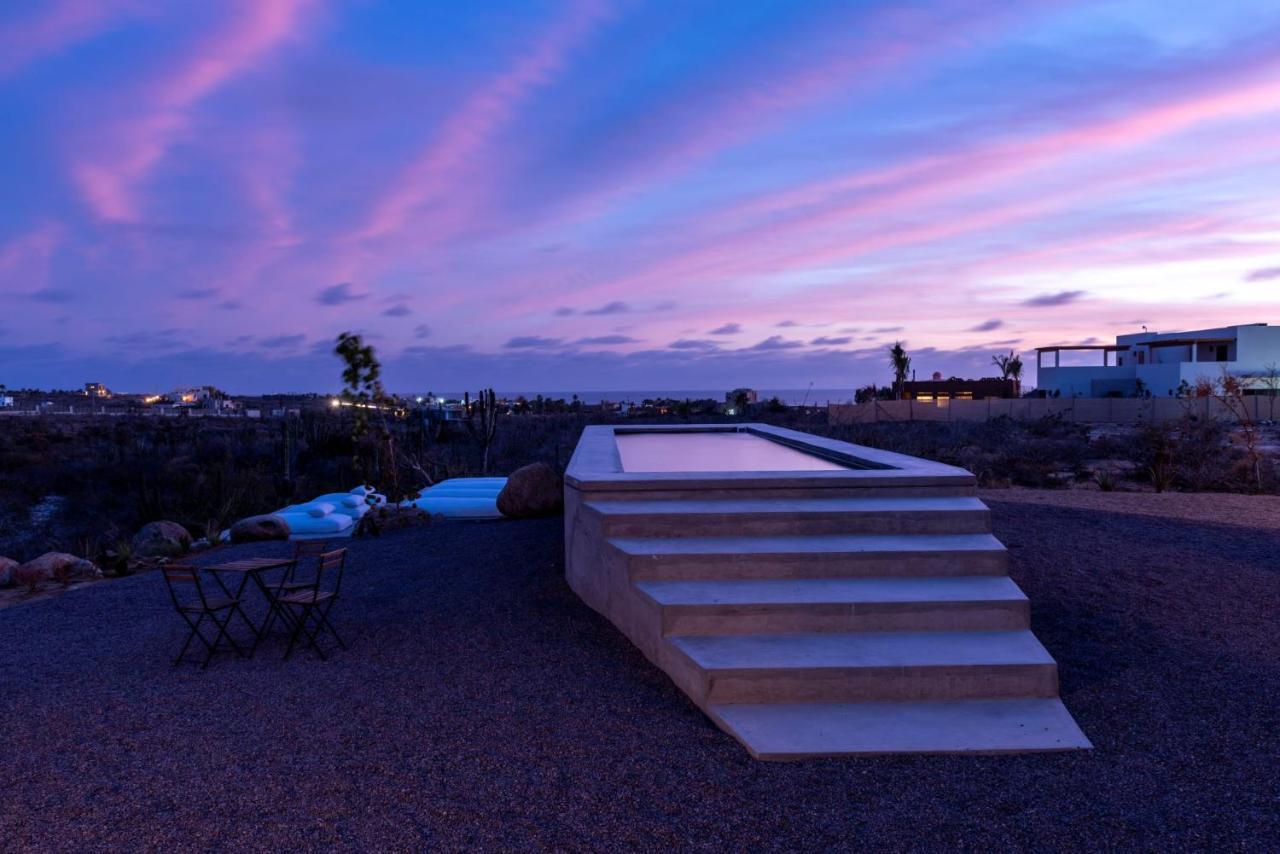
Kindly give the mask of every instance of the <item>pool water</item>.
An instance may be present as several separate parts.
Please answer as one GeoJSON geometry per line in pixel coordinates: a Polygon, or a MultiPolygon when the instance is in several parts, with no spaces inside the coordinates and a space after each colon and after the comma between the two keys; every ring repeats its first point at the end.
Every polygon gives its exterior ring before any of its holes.
{"type": "Polygon", "coordinates": [[[748,432],[656,432],[616,433],[616,441],[624,472],[720,472],[743,471],[816,471],[847,470],[846,466],[806,453],[748,432]]]}

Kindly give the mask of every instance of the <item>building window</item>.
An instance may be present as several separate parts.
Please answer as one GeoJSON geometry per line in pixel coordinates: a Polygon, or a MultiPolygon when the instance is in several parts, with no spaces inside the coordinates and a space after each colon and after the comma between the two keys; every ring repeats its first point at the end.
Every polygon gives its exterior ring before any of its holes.
{"type": "Polygon", "coordinates": [[[1224,344],[1216,345],[1215,361],[1222,362],[1228,361],[1228,346],[1224,344]]]}

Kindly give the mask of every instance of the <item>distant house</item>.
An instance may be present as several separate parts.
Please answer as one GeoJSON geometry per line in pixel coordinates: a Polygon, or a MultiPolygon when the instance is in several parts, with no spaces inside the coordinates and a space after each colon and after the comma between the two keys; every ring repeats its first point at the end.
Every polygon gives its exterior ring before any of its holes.
{"type": "MultiPolygon", "coordinates": [[[[176,408],[201,408],[218,412],[232,412],[239,408],[238,402],[232,399],[224,392],[212,386],[203,386],[195,388],[183,388],[177,389],[164,396],[164,400],[176,408]]],[[[146,402],[155,402],[159,398],[148,398],[146,402]]]]}
{"type": "Polygon", "coordinates": [[[84,384],[84,394],[89,397],[94,398],[110,398],[112,395],[111,391],[102,383],[94,382],[89,382],[84,384]]]}
{"type": "Polygon", "coordinates": [[[1194,387],[1199,379],[1217,379],[1224,370],[1242,379],[1246,392],[1263,392],[1280,362],[1280,328],[1257,323],[1245,325],[1171,333],[1144,332],[1118,336],[1112,345],[1060,345],[1037,348],[1037,390],[1044,394],[1056,397],[1127,397],[1145,393],[1154,396],[1177,396],[1194,387]],[[1062,365],[1062,353],[1101,355],[1102,365],[1062,365]]]}
{"type": "Polygon", "coordinates": [[[0,396],[0,408],[12,408],[15,404],[15,399],[11,396],[0,396]]]}
{"type": "Polygon", "coordinates": [[[902,399],[942,405],[952,400],[980,400],[990,398],[1006,399],[1019,397],[1020,385],[1017,380],[996,378],[964,379],[953,377],[943,379],[940,374],[935,373],[933,379],[907,381],[902,384],[902,399]]]}

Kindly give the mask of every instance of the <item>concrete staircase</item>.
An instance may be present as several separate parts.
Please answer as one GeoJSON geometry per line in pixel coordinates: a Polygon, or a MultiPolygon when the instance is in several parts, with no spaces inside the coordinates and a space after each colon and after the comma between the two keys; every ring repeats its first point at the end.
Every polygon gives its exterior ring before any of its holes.
{"type": "Polygon", "coordinates": [[[576,509],[598,534],[623,586],[590,592],[626,633],[702,708],[759,759],[898,752],[1004,752],[1068,750],[1091,746],[1058,698],[1057,664],[1029,630],[1029,602],[1007,573],[1007,552],[991,534],[989,511],[969,487],[941,487],[888,495],[878,490],[804,490],[791,497],[589,497],[576,509]]]}

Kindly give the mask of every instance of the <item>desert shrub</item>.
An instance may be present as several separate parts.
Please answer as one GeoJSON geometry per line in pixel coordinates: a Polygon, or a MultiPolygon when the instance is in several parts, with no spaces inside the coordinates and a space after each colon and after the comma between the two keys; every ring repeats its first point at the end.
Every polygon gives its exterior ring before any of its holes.
{"type": "Polygon", "coordinates": [[[1176,422],[1148,425],[1139,430],[1136,452],[1139,469],[1159,492],[1173,488],[1191,491],[1235,491],[1251,489],[1253,473],[1240,450],[1229,442],[1230,430],[1228,424],[1210,419],[1187,417],[1176,422]]]}

